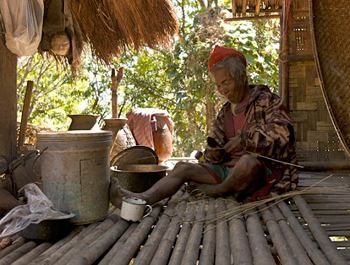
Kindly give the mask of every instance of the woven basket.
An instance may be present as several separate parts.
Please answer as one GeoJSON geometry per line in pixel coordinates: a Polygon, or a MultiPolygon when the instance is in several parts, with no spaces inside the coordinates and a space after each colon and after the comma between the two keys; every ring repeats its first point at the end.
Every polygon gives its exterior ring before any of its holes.
{"type": "Polygon", "coordinates": [[[310,10],[311,35],[314,54],[322,91],[331,119],[341,143],[343,146],[347,155],[350,156],[350,113],[349,109],[350,103],[350,34],[349,21],[350,15],[349,0],[340,0],[336,1],[332,0],[309,0],[310,10]]]}

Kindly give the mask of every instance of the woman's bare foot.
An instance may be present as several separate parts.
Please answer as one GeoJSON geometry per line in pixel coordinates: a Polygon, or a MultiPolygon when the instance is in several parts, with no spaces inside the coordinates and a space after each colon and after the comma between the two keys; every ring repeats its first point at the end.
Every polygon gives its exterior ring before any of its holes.
{"type": "Polygon", "coordinates": [[[112,177],[111,180],[109,191],[109,198],[112,204],[116,207],[120,209],[121,207],[122,202],[122,198],[126,196],[131,196],[132,194],[132,193],[128,191],[121,188],[117,179],[118,178],[112,177]]]}

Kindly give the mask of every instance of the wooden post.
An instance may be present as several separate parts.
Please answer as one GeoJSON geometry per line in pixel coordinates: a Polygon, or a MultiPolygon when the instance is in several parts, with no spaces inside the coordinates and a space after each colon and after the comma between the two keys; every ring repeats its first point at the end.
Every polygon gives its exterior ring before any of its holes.
{"type": "Polygon", "coordinates": [[[0,156],[3,156],[8,162],[12,162],[16,157],[16,146],[17,145],[16,136],[17,105],[16,89],[17,69],[17,57],[8,50],[4,44],[2,40],[0,40],[0,100],[1,98],[0,111],[0,156]]]}
{"type": "Polygon", "coordinates": [[[117,103],[118,98],[117,91],[118,91],[118,87],[123,75],[123,67],[120,67],[118,71],[117,76],[115,74],[115,69],[112,69],[111,80],[112,78],[112,118],[118,118],[118,101],[117,103]]]}
{"type": "Polygon", "coordinates": [[[291,12],[290,7],[287,8],[287,5],[291,5],[289,0],[284,0],[283,2],[283,6],[281,14],[280,22],[281,26],[280,51],[280,72],[279,89],[280,89],[279,93],[281,97],[284,104],[287,108],[289,111],[289,67],[288,62],[289,61],[281,59],[285,56],[289,54],[288,35],[289,30],[288,27],[288,16],[289,16],[288,12],[291,12]]]}
{"type": "Polygon", "coordinates": [[[18,144],[19,149],[24,144],[25,138],[26,129],[29,116],[29,110],[31,97],[32,93],[33,85],[33,81],[28,81],[27,84],[24,101],[23,106],[21,121],[20,126],[18,144]]]}

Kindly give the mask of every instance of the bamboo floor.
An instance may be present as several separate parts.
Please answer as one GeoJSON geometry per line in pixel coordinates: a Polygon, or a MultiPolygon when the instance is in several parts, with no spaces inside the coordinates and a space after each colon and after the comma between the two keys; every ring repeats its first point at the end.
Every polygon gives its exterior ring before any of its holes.
{"type": "MultiPolygon", "coordinates": [[[[120,210],[111,207],[109,216],[103,221],[88,225],[75,227],[68,236],[56,242],[46,242],[30,241],[16,235],[2,240],[0,254],[0,264],[106,264],[201,264],[264,264],[350,264],[350,242],[345,240],[350,236],[350,192],[349,183],[350,173],[333,173],[332,177],[318,184],[325,187],[339,187],[344,192],[338,193],[296,195],[291,198],[279,201],[263,202],[253,207],[241,206],[231,198],[207,198],[190,196],[183,186],[174,196],[155,205],[151,214],[138,223],[128,223],[119,217],[120,210]]],[[[299,189],[311,186],[331,174],[328,173],[302,172],[299,189]]]]}

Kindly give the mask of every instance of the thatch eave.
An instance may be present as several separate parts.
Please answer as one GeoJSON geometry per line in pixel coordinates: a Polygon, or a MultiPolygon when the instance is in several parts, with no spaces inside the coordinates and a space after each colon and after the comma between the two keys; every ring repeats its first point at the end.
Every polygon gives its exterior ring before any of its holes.
{"type": "Polygon", "coordinates": [[[171,2],[167,0],[135,0],[131,1],[125,0],[115,0],[111,1],[89,0],[82,1],[74,0],[68,0],[79,24],[84,37],[84,41],[89,43],[98,57],[108,62],[112,56],[119,56],[124,51],[131,48],[138,50],[142,47],[148,47],[152,48],[156,47],[165,48],[169,48],[173,37],[178,32],[179,24],[176,12],[171,2]]]}

